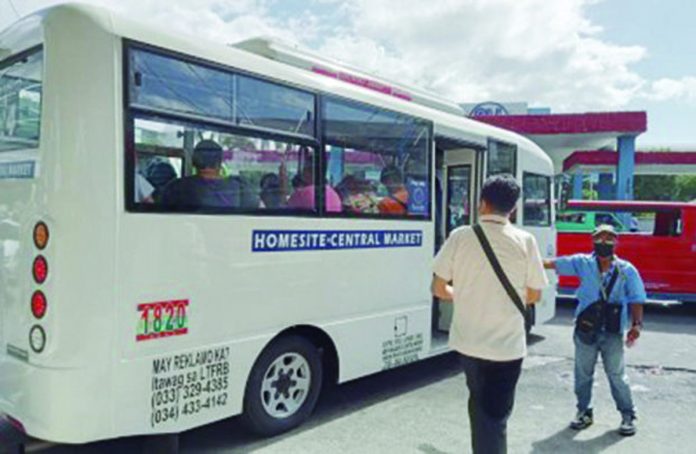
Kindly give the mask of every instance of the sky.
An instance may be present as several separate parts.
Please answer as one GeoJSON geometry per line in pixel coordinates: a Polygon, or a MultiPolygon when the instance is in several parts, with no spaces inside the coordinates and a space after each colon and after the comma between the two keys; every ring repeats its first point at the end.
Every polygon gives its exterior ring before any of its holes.
{"type": "MultiPolygon", "coordinates": [[[[531,107],[550,107],[554,113],[601,111],[648,111],[648,131],[638,138],[638,149],[696,150],[696,29],[691,22],[696,15],[696,2],[690,0],[428,0],[259,0],[88,0],[84,2],[103,5],[135,19],[166,27],[172,32],[228,44],[256,36],[269,36],[295,44],[392,80],[427,89],[458,102],[528,102],[531,107]]],[[[52,0],[0,0],[0,30],[26,14],[60,1],[52,0]]]]}

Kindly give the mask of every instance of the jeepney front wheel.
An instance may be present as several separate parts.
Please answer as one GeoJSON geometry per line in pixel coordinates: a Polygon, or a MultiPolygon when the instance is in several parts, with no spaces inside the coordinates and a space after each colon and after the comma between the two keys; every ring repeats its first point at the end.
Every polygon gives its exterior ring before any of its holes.
{"type": "Polygon", "coordinates": [[[303,423],[311,414],[315,407],[321,390],[323,375],[321,359],[317,347],[303,337],[293,335],[277,339],[266,348],[255,362],[246,386],[244,402],[243,420],[252,431],[264,436],[272,436],[289,430],[303,423]]]}

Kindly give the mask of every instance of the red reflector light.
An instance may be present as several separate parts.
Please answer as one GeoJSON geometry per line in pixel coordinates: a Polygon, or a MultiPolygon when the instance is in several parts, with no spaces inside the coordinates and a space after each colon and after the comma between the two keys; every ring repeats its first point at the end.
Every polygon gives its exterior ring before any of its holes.
{"type": "Polygon", "coordinates": [[[46,280],[48,273],[48,265],[46,260],[44,256],[38,255],[35,259],[33,263],[32,271],[34,279],[38,284],[42,284],[46,280]]]}
{"type": "Polygon", "coordinates": [[[47,310],[47,300],[43,292],[37,291],[32,295],[31,302],[31,311],[35,318],[40,319],[44,316],[47,310]]]}

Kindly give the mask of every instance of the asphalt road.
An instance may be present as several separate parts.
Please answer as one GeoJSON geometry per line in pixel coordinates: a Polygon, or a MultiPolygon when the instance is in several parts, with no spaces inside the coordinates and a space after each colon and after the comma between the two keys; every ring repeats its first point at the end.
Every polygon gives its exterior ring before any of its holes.
{"type": "MultiPolygon", "coordinates": [[[[595,425],[580,433],[567,429],[567,424],[574,414],[572,363],[572,304],[559,302],[556,318],[535,330],[518,389],[515,409],[508,430],[509,452],[514,453],[691,453],[696,449],[696,433],[693,429],[696,400],[696,306],[649,306],[646,312],[646,330],[636,346],[627,351],[628,372],[639,415],[637,436],[625,438],[616,434],[620,417],[613,404],[602,368],[598,365],[595,386],[595,425]]],[[[469,452],[469,432],[466,408],[466,387],[455,353],[347,383],[324,394],[312,419],[302,427],[288,434],[265,440],[254,438],[240,429],[234,418],[181,434],[182,453],[322,453],[410,453],[437,454],[469,452]]],[[[137,440],[130,439],[78,447],[42,448],[31,451],[53,454],[74,453],[128,452],[135,449],[137,440]]]]}

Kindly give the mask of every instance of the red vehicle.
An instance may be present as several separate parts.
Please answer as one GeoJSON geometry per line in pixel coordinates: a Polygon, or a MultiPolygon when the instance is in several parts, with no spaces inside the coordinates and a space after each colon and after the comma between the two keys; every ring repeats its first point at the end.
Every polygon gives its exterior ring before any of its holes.
{"type": "MultiPolygon", "coordinates": [[[[618,256],[634,264],[640,272],[650,299],[659,300],[677,300],[685,302],[696,302],[696,204],[680,202],[608,201],[568,201],[567,210],[615,212],[625,225],[630,226],[630,231],[619,233],[619,241],[616,252],[618,256]]],[[[557,252],[559,256],[577,253],[588,253],[592,251],[591,234],[586,232],[559,232],[557,238],[557,252]]],[[[561,277],[559,281],[559,294],[572,294],[578,285],[577,277],[561,277]]]]}

